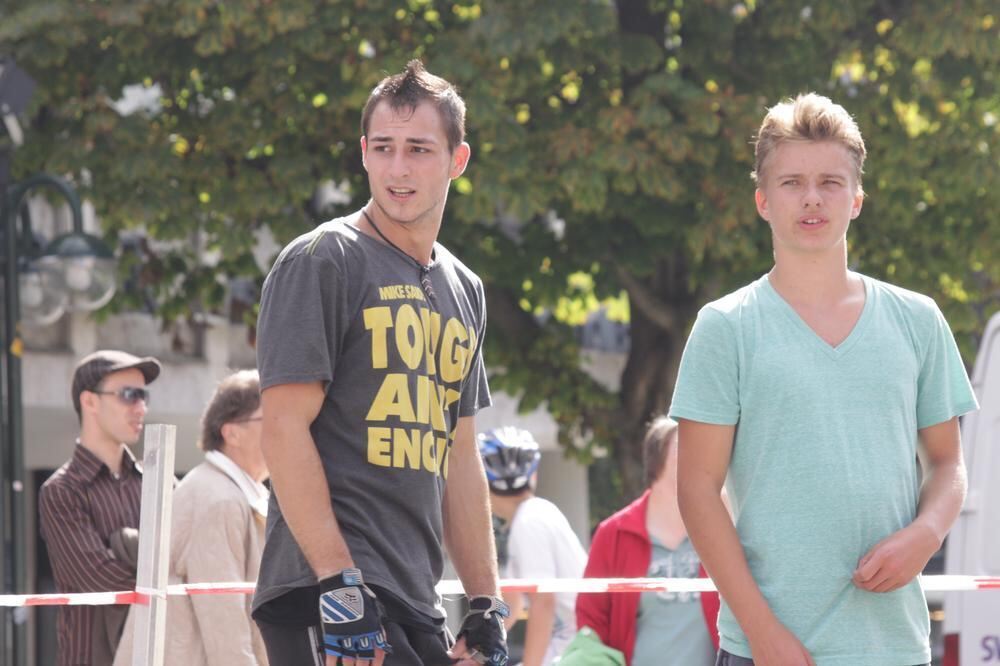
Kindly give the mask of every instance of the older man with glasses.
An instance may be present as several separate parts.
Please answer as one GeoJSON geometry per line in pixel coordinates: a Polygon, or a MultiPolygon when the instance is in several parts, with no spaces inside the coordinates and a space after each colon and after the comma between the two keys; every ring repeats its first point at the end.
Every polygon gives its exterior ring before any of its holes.
{"type": "MultiPolygon", "coordinates": [[[[178,584],[255,581],[264,544],[269,490],[262,484],[269,474],[261,450],[261,418],[259,378],[257,370],[241,370],[222,378],[202,416],[198,445],[205,453],[205,460],[185,475],[173,494],[170,560],[170,583],[178,584]]],[[[164,664],[188,666],[268,666],[263,639],[250,617],[250,598],[243,595],[196,595],[172,597],[168,603],[164,664]]],[[[129,618],[114,664],[125,666],[133,664],[134,620],[129,618]]]]}
{"type": "MultiPolygon", "coordinates": [[[[72,398],[81,426],[72,457],[43,484],[39,501],[41,535],[46,542],[58,592],[71,593],[124,590],[135,587],[137,536],[140,514],[141,472],[129,447],[139,441],[149,401],[147,386],[159,376],[162,367],[155,358],[140,358],[118,350],[100,350],[82,359],[76,366],[72,382],[72,398]]],[[[80,664],[99,666],[111,665],[127,614],[128,606],[61,606],[58,618],[58,665],[65,666],[80,664]]]]}

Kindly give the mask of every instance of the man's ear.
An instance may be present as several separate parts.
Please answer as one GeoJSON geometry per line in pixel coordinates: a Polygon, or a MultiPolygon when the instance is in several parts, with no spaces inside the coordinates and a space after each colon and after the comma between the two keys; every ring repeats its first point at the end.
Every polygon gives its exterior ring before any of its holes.
{"type": "Polygon", "coordinates": [[[456,147],[452,154],[450,178],[454,179],[462,175],[467,166],[471,156],[471,148],[467,142],[463,142],[456,147]]]}
{"type": "Polygon", "coordinates": [[[366,171],[368,170],[367,165],[367,141],[365,136],[360,137],[360,142],[362,153],[362,164],[366,171]]]}
{"type": "Polygon", "coordinates": [[[80,395],[81,415],[85,412],[96,410],[98,401],[101,397],[99,395],[91,391],[83,391],[80,395]]]}
{"type": "Polygon", "coordinates": [[[766,195],[761,188],[758,187],[755,191],[754,197],[757,210],[760,217],[769,222],[769,212],[767,199],[766,195]]]}
{"type": "Polygon", "coordinates": [[[852,220],[857,218],[862,210],[864,198],[864,194],[860,186],[852,204],[851,218],[852,220]]]}
{"type": "Polygon", "coordinates": [[[220,431],[224,444],[228,446],[232,443],[239,444],[239,438],[235,430],[235,424],[231,423],[225,423],[221,426],[220,431]]]}

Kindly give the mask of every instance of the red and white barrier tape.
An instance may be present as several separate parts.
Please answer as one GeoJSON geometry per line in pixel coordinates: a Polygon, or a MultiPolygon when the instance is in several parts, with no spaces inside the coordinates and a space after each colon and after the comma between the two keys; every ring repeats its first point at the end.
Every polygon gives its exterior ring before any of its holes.
{"type": "MultiPolygon", "coordinates": [[[[704,592],[715,591],[713,580],[706,578],[588,578],[584,579],[506,579],[501,582],[501,590],[505,592],[551,593],[564,592],[584,593],[669,591],[674,592],[704,592]]],[[[256,585],[251,582],[171,584],[165,590],[139,589],[131,591],[64,594],[0,595],[0,607],[64,605],[103,605],[144,603],[150,596],[185,595],[252,594],[256,585]]],[[[1000,577],[946,575],[922,576],[921,581],[924,590],[937,592],[985,590],[1000,590],[1000,577]]],[[[457,595],[465,593],[459,580],[443,580],[437,586],[438,593],[445,595],[457,595]]]]}

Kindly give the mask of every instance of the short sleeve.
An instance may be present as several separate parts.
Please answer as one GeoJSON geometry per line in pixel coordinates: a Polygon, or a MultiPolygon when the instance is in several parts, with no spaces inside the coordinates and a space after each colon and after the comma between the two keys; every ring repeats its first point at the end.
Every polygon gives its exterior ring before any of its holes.
{"type": "Polygon", "coordinates": [[[459,412],[459,417],[474,416],[480,409],[490,406],[492,403],[483,356],[483,347],[486,330],[486,322],[487,314],[482,284],[478,282],[478,287],[475,293],[478,301],[479,311],[481,313],[477,328],[478,339],[475,348],[470,370],[464,382],[459,412]]]}
{"type": "Polygon", "coordinates": [[[739,379],[739,358],[737,341],[733,327],[723,314],[707,305],[700,311],[684,349],[669,413],[670,418],[679,418],[717,425],[735,425],[740,419],[739,379]]]}
{"type": "Polygon", "coordinates": [[[944,422],[979,408],[954,337],[943,315],[935,304],[933,320],[924,351],[918,379],[917,410],[917,428],[921,429],[944,422]]]}
{"type": "Polygon", "coordinates": [[[322,382],[327,384],[331,381],[340,344],[349,323],[346,285],[341,273],[331,260],[303,252],[279,261],[272,269],[263,287],[257,333],[257,359],[262,389],[279,384],[322,382]]]}

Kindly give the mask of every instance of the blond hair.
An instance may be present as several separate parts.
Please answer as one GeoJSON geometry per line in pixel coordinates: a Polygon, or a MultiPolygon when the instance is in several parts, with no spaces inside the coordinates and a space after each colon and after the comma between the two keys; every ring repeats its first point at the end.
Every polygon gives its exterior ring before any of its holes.
{"type": "Polygon", "coordinates": [[[759,186],[763,178],[767,160],[783,143],[794,141],[832,141],[840,144],[848,150],[854,164],[854,174],[859,192],[861,188],[863,169],[866,152],[863,138],[856,122],[843,107],[824,96],[814,93],[807,93],[784,101],[769,109],[758,132],[755,142],[755,167],[751,176],[759,186]]]}

